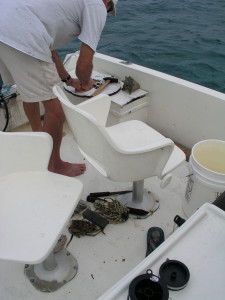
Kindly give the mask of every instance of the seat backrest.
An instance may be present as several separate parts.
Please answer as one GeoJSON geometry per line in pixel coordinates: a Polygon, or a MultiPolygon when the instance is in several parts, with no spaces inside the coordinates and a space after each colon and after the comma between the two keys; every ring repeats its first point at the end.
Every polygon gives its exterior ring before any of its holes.
{"type": "Polygon", "coordinates": [[[17,172],[34,171],[40,171],[47,170],[48,164],[52,149],[52,139],[50,135],[44,132],[0,132],[0,177],[5,176],[9,174],[17,172]]]}
{"type": "MultiPolygon", "coordinates": [[[[135,161],[138,161],[135,157],[126,153],[119,148],[109,134],[105,126],[110,107],[110,97],[107,95],[99,95],[88,100],[78,105],[73,105],[59,86],[53,86],[53,92],[61,102],[65,114],[69,125],[72,131],[79,148],[84,157],[100,172],[105,176],[115,181],[134,181],[139,180],[156,175],[160,176],[162,171],[170,156],[173,149],[173,142],[170,140],[165,138],[156,145],[153,145],[152,157],[147,162],[149,165],[145,172],[138,167],[138,162],[135,166],[135,161]],[[132,172],[128,170],[128,166],[132,166],[130,170],[136,170],[132,172]]],[[[145,159],[143,154],[143,161],[145,159]]]]}
{"type": "Polygon", "coordinates": [[[111,102],[110,97],[102,94],[87,100],[79,105],[73,105],[69,100],[62,89],[56,85],[52,88],[54,93],[58,98],[61,102],[67,121],[77,143],[79,149],[86,159],[97,168],[97,170],[107,177],[106,167],[102,162],[106,149],[110,149],[107,140],[104,136],[104,129],[109,111],[111,102]]]}

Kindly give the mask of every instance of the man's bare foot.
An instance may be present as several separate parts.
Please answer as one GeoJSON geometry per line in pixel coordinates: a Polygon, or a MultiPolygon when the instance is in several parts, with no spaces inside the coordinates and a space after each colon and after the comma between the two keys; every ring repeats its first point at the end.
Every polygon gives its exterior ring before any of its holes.
{"type": "Polygon", "coordinates": [[[67,176],[72,177],[74,177],[83,174],[86,170],[86,165],[84,164],[69,163],[67,162],[61,161],[56,164],[49,164],[48,170],[52,172],[67,176]]]}

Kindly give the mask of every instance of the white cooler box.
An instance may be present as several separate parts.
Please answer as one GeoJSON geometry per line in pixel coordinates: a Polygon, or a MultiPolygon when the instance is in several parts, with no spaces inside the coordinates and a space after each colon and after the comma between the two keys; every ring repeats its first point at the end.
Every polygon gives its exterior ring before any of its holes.
{"type": "Polygon", "coordinates": [[[98,300],[128,300],[129,286],[133,279],[142,274],[145,274],[148,269],[151,269],[154,275],[158,276],[160,267],[167,259],[172,260],[176,260],[183,263],[188,269],[190,273],[190,277],[188,283],[183,289],[177,290],[169,290],[169,299],[178,300],[210,300],[214,299],[221,300],[225,299],[225,287],[224,283],[225,261],[225,212],[212,204],[207,203],[202,206],[180,227],[154,251],[116,284],[103,295],[98,300]]]}

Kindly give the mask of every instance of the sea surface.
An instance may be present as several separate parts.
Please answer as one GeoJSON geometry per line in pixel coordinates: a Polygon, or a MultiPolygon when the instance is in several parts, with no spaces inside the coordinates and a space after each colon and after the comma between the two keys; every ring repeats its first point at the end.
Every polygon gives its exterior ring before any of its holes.
{"type": "MultiPolygon", "coordinates": [[[[98,52],[154,69],[213,89],[225,93],[225,0],[119,0],[117,6],[117,15],[115,18],[109,15],[98,46],[97,51],[98,52]]],[[[59,49],[59,53],[62,59],[69,53],[79,50],[80,46],[80,42],[76,40],[59,49]]]]}

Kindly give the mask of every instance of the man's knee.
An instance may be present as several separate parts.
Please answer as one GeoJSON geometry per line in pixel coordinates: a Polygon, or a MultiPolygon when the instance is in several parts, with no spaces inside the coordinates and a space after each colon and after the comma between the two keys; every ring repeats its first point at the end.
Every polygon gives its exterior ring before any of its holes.
{"type": "Polygon", "coordinates": [[[65,120],[65,116],[62,108],[60,107],[54,107],[54,104],[51,110],[51,108],[50,108],[45,111],[45,115],[47,119],[47,117],[54,118],[55,118],[60,122],[64,122],[65,120]]]}
{"type": "Polygon", "coordinates": [[[44,101],[43,103],[45,110],[45,116],[48,117],[53,117],[57,118],[58,121],[63,122],[65,121],[65,117],[60,101],[58,99],[54,99],[52,100],[44,101]]]}

